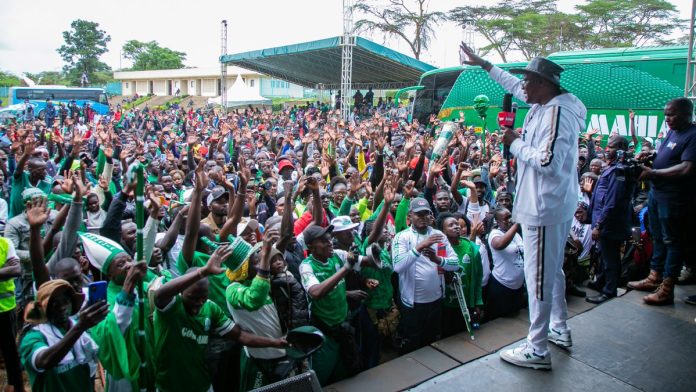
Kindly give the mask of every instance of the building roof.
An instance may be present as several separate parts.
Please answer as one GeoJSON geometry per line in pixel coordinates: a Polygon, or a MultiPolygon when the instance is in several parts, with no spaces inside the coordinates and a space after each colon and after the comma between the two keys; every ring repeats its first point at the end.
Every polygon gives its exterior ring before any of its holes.
{"type": "MultiPolygon", "coordinates": [[[[169,79],[207,78],[220,78],[220,67],[199,67],[195,68],[187,68],[159,70],[135,71],[118,71],[114,72],[114,79],[118,80],[169,79]]],[[[259,75],[257,71],[252,71],[235,66],[228,66],[227,71],[228,75],[259,75]]]]}
{"type": "MultiPolygon", "coordinates": [[[[342,48],[341,43],[342,37],[333,37],[319,40],[222,56],[220,60],[225,63],[239,66],[310,88],[339,89],[341,80],[342,48]]],[[[436,69],[433,66],[363,38],[356,36],[353,48],[352,79],[352,89],[364,89],[370,87],[382,89],[407,87],[415,84],[424,72],[436,69]]]]}

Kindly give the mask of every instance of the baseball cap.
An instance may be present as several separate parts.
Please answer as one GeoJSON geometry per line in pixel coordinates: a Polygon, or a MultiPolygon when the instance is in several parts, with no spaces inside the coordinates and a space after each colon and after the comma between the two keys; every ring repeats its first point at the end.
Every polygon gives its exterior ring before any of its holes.
{"type": "Polygon", "coordinates": [[[331,221],[331,225],[334,227],[333,232],[339,232],[353,229],[359,225],[359,223],[352,223],[350,216],[338,216],[331,221]]]}
{"type": "Polygon", "coordinates": [[[410,206],[409,211],[415,213],[423,211],[431,211],[428,203],[425,199],[420,197],[416,197],[410,202],[410,206]]]}
{"type": "Polygon", "coordinates": [[[223,187],[219,186],[215,186],[211,191],[206,200],[206,206],[210,206],[212,202],[224,196],[230,197],[229,196],[229,194],[223,187]]]}
{"type": "Polygon", "coordinates": [[[332,225],[326,227],[322,227],[314,224],[312,224],[303,231],[303,235],[305,244],[309,245],[315,240],[324,236],[325,234],[333,232],[334,228],[332,225]]]}
{"type": "Polygon", "coordinates": [[[292,163],[288,160],[286,159],[284,159],[279,162],[278,170],[280,173],[283,169],[288,168],[294,169],[294,167],[292,163]]]}
{"type": "Polygon", "coordinates": [[[259,222],[255,219],[251,219],[247,217],[243,217],[240,221],[237,226],[237,235],[241,235],[245,231],[247,227],[251,229],[252,231],[256,231],[259,227],[259,222]]]}
{"type": "Polygon", "coordinates": [[[482,178],[481,176],[474,176],[472,180],[473,184],[480,183],[485,185],[486,183],[482,178]]]}

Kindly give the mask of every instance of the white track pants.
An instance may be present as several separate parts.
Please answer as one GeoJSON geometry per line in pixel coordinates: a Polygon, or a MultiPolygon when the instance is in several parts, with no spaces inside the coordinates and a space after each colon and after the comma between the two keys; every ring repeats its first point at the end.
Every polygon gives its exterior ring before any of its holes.
{"type": "Polygon", "coordinates": [[[527,341],[534,348],[534,352],[539,355],[544,355],[548,354],[547,341],[547,335],[550,327],[560,332],[568,331],[567,322],[567,305],[565,297],[565,277],[562,269],[564,257],[564,249],[570,231],[572,220],[567,222],[548,226],[536,226],[522,225],[524,245],[524,269],[528,296],[530,325],[527,341]]]}

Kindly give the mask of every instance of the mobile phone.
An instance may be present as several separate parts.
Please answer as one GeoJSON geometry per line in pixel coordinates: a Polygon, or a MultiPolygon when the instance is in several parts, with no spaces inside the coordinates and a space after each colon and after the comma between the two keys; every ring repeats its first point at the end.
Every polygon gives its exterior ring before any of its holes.
{"type": "Polygon", "coordinates": [[[641,232],[640,227],[632,227],[631,233],[633,242],[637,244],[640,243],[641,236],[641,232]]]}
{"type": "Polygon", "coordinates": [[[101,301],[106,301],[107,293],[107,281],[98,281],[97,282],[93,282],[88,285],[88,306],[90,306],[101,301]]]}

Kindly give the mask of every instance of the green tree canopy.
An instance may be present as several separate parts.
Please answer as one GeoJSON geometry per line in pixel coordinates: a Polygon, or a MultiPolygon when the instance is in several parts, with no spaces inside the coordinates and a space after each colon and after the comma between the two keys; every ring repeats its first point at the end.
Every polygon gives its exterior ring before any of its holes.
{"type": "Polygon", "coordinates": [[[162,47],[156,41],[144,42],[134,40],[130,40],[124,44],[122,51],[124,57],[133,61],[133,65],[132,70],[178,69],[184,67],[183,61],[186,59],[186,53],[173,50],[168,48],[162,47]]]}
{"type": "Polygon", "coordinates": [[[665,38],[674,31],[680,29],[685,24],[676,17],[676,9],[674,5],[665,0],[590,0],[586,3],[575,7],[577,12],[573,13],[564,13],[557,10],[557,0],[535,0],[531,1],[516,0],[500,2],[490,6],[470,6],[458,7],[450,11],[449,19],[462,26],[472,25],[488,44],[479,49],[483,54],[493,50],[506,62],[511,50],[519,52],[527,59],[561,50],[592,49],[606,47],[629,46],[643,46],[647,44],[659,44],[670,43],[665,38]]]}
{"type": "Polygon", "coordinates": [[[22,82],[20,78],[13,74],[8,72],[2,71],[0,71],[0,87],[10,87],[21,86],[22,82]]]}
{"type": "Polygon", "coordinates": [[[99,30],[99,23],[78,19],[71,22],[71,30],[62,32],[65,43],[57,50],[66,64],[63,69],[67,79],[71,84],[80,85],[82,74],[86,73],[90,83],[98,83],[102,77],[97,73],[102,72],[110,71],[110,67],[99,60],[100,56],[108,51],[107,44],[112,38],[103,30],[99,30]]]}
{"type": "Polygon", "coordinates": [[[428,11],[428,0],[388,0],[387,5],[383,6],[374,0],[357,0],[352,9],[366,17],[355,22],[355,31],[367,31],[371,32],[378,31],[384,33],[386,37],[398,37],[405,41],[410,47],[415,58],[419,60],[423,51],[427,49],[431,40],[435,35],[435,30],[437,23],[446,19],[445,14],[439,11],[428,11]]]}

